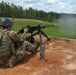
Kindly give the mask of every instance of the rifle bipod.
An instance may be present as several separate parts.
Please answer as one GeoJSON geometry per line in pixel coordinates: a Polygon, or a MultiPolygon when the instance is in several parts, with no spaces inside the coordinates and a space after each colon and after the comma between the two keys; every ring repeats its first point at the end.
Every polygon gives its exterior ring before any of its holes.
{"type": "Polygon", "coordinates": [[[28,32],[32,34],[30,36],[25,39],[31,43],[33,43],[34,42],[34,38],[33,37],[34,35],[39,34],[39,37],[40,37],[40,60],[44,60],[44,52],[42,48],[42,33],[47,38],[47,40],[50,40],[50,38],[41,29],[46,28],[46,27],[51,27],[56,25],[47,25],[47,26],[43,26],[39,24],[34,26],[27,25],[26,27],[23,27],[19,32],[21,31],[22,32],[25,28],[28,28],[28,32]],[[36,32],[34,32],[35,30],[36,32]],[[33,32],[34,32],[34,33],[33,32]]]}
{"type": "Polygon", "coordinates": [[[42,47],[42,34],[48,39],[46,40],[50,40],[50,39],[40,28],[37,33],[39,34],[40,40],[40,60],[45,60],[44,55],[44,51],[42,47]]]}

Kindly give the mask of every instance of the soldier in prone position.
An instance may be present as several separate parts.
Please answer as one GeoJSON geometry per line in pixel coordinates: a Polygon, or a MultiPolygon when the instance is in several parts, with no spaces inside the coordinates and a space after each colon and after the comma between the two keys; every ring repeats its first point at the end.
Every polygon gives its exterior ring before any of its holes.
{"type": "MultiPolygon", "coordinates": [[[[24,55],[26,51],[28,51],[32,53],[35,53],[36,52],[38,47],[39,47],[39,43],[37,42],[36,41],[35,46],[28,42],[29,41],[23,40],[25,39],[21,36],[16,33],[18,32],[12,31],[11,30],[13,23],[11,19],[7,18],[1,18],[0,21],[0,64],[7,67],[12,67],[10,68],[14,67],[15,62],[16,64],[21,58],[22,60],[22,58],[24,55]],[[16,43],[18,44],[19,43],[21,44],[16,48],[15,42],[16,43]]],[[[25,33],[29,32],[28,31],[28,29],[25,29],[25,32],[23,33],[26,37],[25,33]]]]}

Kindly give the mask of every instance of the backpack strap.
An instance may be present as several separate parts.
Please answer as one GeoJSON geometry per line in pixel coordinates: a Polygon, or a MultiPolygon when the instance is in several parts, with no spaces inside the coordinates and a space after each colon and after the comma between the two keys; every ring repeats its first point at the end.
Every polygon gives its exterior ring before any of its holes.
{"type": "Polygon", "coordinates": [[[0,47],[2,44],[2,39],[4,34],[2,34],[0,38],[0,47]]]}

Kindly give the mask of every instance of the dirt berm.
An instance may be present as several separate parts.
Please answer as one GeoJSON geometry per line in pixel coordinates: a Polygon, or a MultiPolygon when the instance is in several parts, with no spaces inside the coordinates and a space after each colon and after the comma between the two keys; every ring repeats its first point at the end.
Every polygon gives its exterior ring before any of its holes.
{"type": "MultiPolygon", "coordinates": [[[[53,38],[49,41],[45,40],[47,39],[43,37],[43,44],[44,56],[45,60],[40,60],[40,52],[35,53],[37,54],[32,54],[28,52],[26,52],[24,57],[13,67],[15,68],[6,68],[0,65],[0,75],[76,75],[76,40],[70,39],[72,40],[57,38],[53,38]]],[[[36,37],[35,41],[36,39],[38,42],[39,38],[39,37],[36,37]]],[[[40,49],[39,47],[38,52],[40,49]]]]}

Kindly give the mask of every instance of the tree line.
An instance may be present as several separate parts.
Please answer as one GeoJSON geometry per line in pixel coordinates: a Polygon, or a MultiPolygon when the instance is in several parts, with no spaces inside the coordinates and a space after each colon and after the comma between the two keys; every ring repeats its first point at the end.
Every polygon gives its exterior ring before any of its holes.
{"type": "MultiPolygon", "coordinates": [[[[0,17],[9,17],[16,18],[14,17],[18,18],[22,18],[31,19],[35,19],[40,20],[47,21],[51,22],[60,18],[61,15],[65,16],[64,15],[66,16],[67,14],[61,13],[51,12],[52,11],[48,12],[44,12],[43,10],[39,10],[31,8],[31,7],[28,9],[22,9],[24,8],[18,5],[19,6],[17,6],[12,3],[10,4],[3,1],[0,3],[0,17]]],[[[75,15],[76,17],[76,14],[68,14],[69,15],[75,15]]]]}

